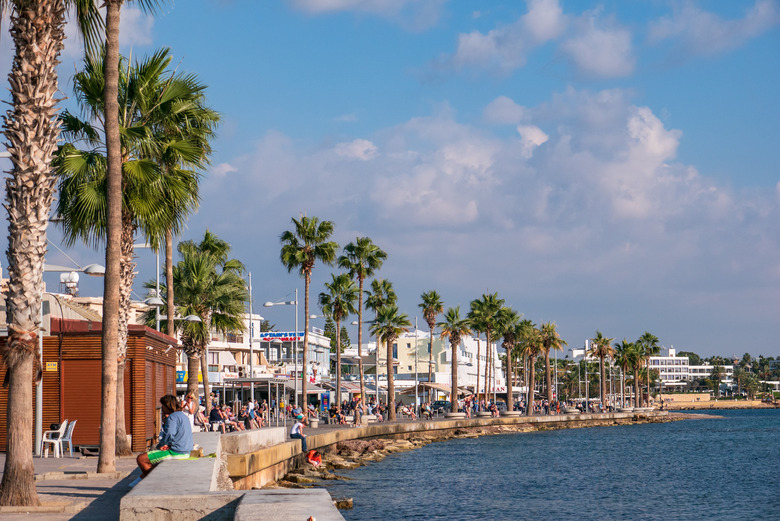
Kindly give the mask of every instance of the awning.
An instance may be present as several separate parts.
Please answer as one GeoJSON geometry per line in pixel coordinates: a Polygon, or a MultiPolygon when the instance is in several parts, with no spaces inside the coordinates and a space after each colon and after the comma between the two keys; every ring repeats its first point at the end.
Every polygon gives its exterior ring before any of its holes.
{"type": "MultiPolygon", "coordinates": [[[[307,395],[319,394],[327,391],[323,388],[311,383],[307,383],[307,395]]],[[[292,392],[296,392],[296,384],[295,380],[285,380],[285,387],[292,392]]],[[[298,393],[301,389],[301,384],[300,380],[297,384],[298,393]]]]}
{"type": "Polygon", "coordinates": [[[218,351],[218,361],[219,365],[224,366],[233,366],[238,365],[233,355],[228,351],[218,351]]]}
{"type": "MultiPolygon", "coordinates": [[[[430,382],[419,382],[416,387],[418,393],[428,390],[435,390],[447,394],[451,394],[451,387],[448,385],[430,382]]],[[[458,391],[459,394],[470,395],[474,393],[470,390],[459,386],[458,391]]],[[[415,386],[413,386],[400,392],[400,394],[415,394],[415,386]]]]}

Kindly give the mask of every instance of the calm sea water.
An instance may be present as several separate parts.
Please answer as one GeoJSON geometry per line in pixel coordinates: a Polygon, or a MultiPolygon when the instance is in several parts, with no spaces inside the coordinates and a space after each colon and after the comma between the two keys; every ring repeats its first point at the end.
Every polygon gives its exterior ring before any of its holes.
{"type": "Polygon", "coordinates": [[[593,428],[490,436],[437,443],[350,471],[337,471],[353,481],[328,482],[327,488],[333,497],[354,497],[354,509],[341,512],[347,520],[567,520],[571,519],[648,520],[780,520],[780,410],[750,410],[746,411],[712,411],[724,418],[681,421],[672,423],[593,428]]]}

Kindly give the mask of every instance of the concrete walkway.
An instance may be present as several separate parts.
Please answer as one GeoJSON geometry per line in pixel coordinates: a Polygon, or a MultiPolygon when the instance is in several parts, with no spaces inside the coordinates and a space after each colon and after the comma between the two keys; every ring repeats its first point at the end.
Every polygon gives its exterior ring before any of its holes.
{"type": "MultiPolygon", "coordinates": [[[[119,518],[119,507],[121,499],[129,489],[128,484],[136,476],[130,476],[137,468],[135,457],[117,458],[117,472],[112,474],[96,474],[97,457],[86,457],[74,454],[73,458],[68,457],[58,458],[33,458],[36,478],[36,486],[42,506],[33,509],[18,507],[0,507],[0,517],[3,521],[30,520],[62,521],[71,519],[78,520],[115,520],[119,518]]],[[[0,452],[0,477],[5,464],[5,454],[0,452]]]]}

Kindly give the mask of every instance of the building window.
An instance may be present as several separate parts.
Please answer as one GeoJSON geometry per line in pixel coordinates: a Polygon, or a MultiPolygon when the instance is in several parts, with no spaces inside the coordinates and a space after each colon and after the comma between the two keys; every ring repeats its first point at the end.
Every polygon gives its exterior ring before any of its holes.
{"type": "Polygon", "coordinates": [[[393,345],[392,351],[393,350],[392,354],[393,358],[398,358],[398,345],[399,344],[395,343],[393,345]]]}

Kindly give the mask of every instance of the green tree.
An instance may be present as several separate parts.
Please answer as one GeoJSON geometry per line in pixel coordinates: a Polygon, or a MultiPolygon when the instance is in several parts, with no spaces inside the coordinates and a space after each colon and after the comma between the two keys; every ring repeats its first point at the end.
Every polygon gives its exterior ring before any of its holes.
{"type": "MultiPolygon", "coordinates": [[[[645,362],[648,374],[650,370],[650,357],[658,355],[660,352],[660,348],[659,341],[657,337],[646,331],[636,342],[636,344],[639,348],[645,362]]],[[[650,380],[648,377],[647,386],[647,394],[648,404],[649,406],[650,390],[650,380]]]]}
{"type": "Polygon", "coordinates": [[[358,299],[358,287],[347,273],[336,276],[331,274],[332,281],[325,284],[326,291],[319,294],[319,304],[327,318],[335,322],[336,339],[335,343],[337,356],[336,365],[337,378],[336,383],[336,403],[341,404],[341,331],[341,322],[348,316],[356,313],[355,303],[358,299]]]}
{"type": "Polygon", "coordinates": [[[302,399],[304,408],[307,402],[307,382],[306,373],[308,364],[309,304],[311,274],[317,261],[327,265],[332,265],[336,258],[337,243],[329,240],[333,232],[334,226],[331,221],[321,221],[316,217],[308,217],[304,216],[297,220],[293,217],[294,230],[283,232],[280,239],[282,245],[280,255],[281,262],[290,273],[296,268],[304,279],[305,287],[304,312],[305,310],[303,357],[302,399]]]}
{"type": "Polygon", "coordinates": [[[505,371],[507,383],[506,402],[508,412],[513,410],[513,353],[518,336],[518,329],[520,325],[521,314],[509,307],[502,307],[498,313],[494,331],[496,335],[503,337],[502,346],[506,350],[505,362],[505,371]]]}
{"type": "Polygon", "coordinates": [[[715,400],[720,396],[720,386],[724,373],[723,367],[720,365],[714,365],[709,377],[710,385],[714,392],[715,400]]]}
{"type": "Polygon", "coordinates": [[[433,342],[433,331],[436,324],[437,316],[444,312],[444,305],[440,295],[434,290],[421,294],[421,303],[417,305],[422,309],[424,319],[429,327],[430,335],[428,349],[429,358],[428,365],[428,382],[432,382],[433,352],[432,346],[433,342]]]}
{"type": "Polygon", "coordinates": [[[68,7],[75,7],[76,18],[88,49],[94,50],[99,40],[102,23],[95,3],[84,0],[57,0],[33,2],[22,0],[0,0],[0,12],[10,15],[10,34],[14,44],[14,55],[9,76],[10,106],[4,117],[4,132],[12,166],[6,184],[6,204],[9,234],[7,254],[9,282],[6,295],[8,338],[0,355],[7,370],[8,398],[7,413],[14,421],[8,423],[6,456],[0,491],[0,506],[38,506],[39,500],[35,486],[32,453],[33,400],[31,382],[40,380],[42,375],[37,344],[40,327],[41,296],[44,290],[43,277],[44,258],[47,248],[46,234],[56,179],[51,164],[61,128],[56,117],[59,92],[57,68],[63,47],[65,15],[68,7]]]}
{"type": "MultiPolygon", "coordinates": [[[[374,279],[371,283],[371,290],[364,293],[366,298],[365,305],[366,308],[374,311],[376,321],[380,309],[388,306],[395,305],[397,301],[397,297],[394,290],[391,282],[385,279],[374,279]]],[[[377,375],[377,396],[379,392],[378,387],[379,364],[380,340],[377,336],[376,343],[375,358],[376,364],[375,371],[377,375]]],[[[388,372],[392,367],[392,365],[388,365],[388,372]]]]}
{"type": "Polygon", "coordinates": [[[452,308],[448,308],[444,314],[443,321],[439,322],[437,326],[441,329],[440,338],[449,340],[451,351],[451,393],[450,397],[451,407],[451,412],[458,413],[458,348],[461,343],[462,337],[470,334],[471,330],[470,322],[468,318],[461,318],[459,306],[452,308]]]}
{"type": "MultiPolygon", "coordinates": [[[[180,168],[165,170],[148,157],[156,148],[177,149],[178,163],[201,168],[207,150],[196,141],[189,139],[189,129],[202,120],[212,122],[218,119],[214,112],[202,105],[203,86],[191,75],[166,71],[172,58],[166,48],[132,65],[120,60],[119,94],[121,139],[123,164],[123,192],[119,321],[117,353],[116,455],[128,455],[132,452],[126,436],[124,402],[124,378],[127,347],[127,330],[130,313],[132,287],[135,275],[134,241],[138,228],[149,242],[157,246],[162,240],[167,230],[180,228],[189,212],[197,205],[198,195],[197,185],[198,173],[180,168]]],[[[105,75],[103,57],[86,57],[84,69],[74,76],[74,90],[79,107],[86,119],[82,120],[67,111],[62,114],[64,137],[69,141],[61,149],[56,164],[60,179],[58,211],[68,245],[80,240],[95,246],[104,244],[106,237],[106,172],[105,145],[99,138],[107,133],[101,124],[105,75]],[[76,143],[89,146],[89,150],[78,150],[76,143]]]]}
{"type": "Polygon", "coordinates": [[[355,241],[348,244],[343,248],[343,253],[338,260],[338,266],[349,271],[350,276],[357,280],[359,288],[358,307],[358,363],[361,397],[365,400],[366,396],[362,355],[362,318],[364,287],[365,279],[373,276],[375,272],[379,270],[387,257],[386,253],[373,243],[369,237],[357,237],[355,241]]]}
{"type": "Polygon", "coordinates": [[[378,340],[386,344],[388,372],[388,419],[393,422],[396,418],[395,405],[395,396],[392,345],[402,332],[406,332],[411,324],[407,315],[399,312],[397,306],[393,305],[387,305],[377,310],[377,317],[373,322],[370,330],[372,334],[376,335],[378,340]]]}
{"type": "MultiPolygon", "coordinates": [[[[621,370],[621,375],[627,375],[633,364],[635,359],[634,353],[636,352],[636,347],[634,343],[628,341],[624,337],[623,341],[616,344],[614,358],[616,364],[621,370]]],[[[625,406],[625,387],[621,383],[621,406],[625,406]]]]}
{"type": "Polygon", "coordinates": [[[498,317],[499,310],[503,307],[505,301],[499,298],[497,293],[491,294],[483,294],[481,300],[472,301],[468,317],[473,327],[479,331],[484,331],[486,335],[486,356],[485,387],[486,399],[490,387],[489,382],[494,379],[492,373],[494,368],[492,362],[493,361],[491,336],[495,327],[498,317]]]}
{"type": "Polygon", "coordinates": [[[588,354],[599,358],[600,364],[600,400],[602,404],[606,404],[605,399],[607,395],[605,372],[605,363],[606,359],[614,355],[614,350],[611,345],[613,338],[608,338],[603,335],[601,331],[597,331],[595,337],[591,339],[591,347],[588,354]]]}
{"type": "Polygon", "coordinates": [[[526,407],[526,415],[531,415],[533,411],[533,405],[535,397],[536,374],[537,370],[536,365],[536,358],[541,353],[542,347],[542,336],[539,328],[533,326],[526,334],[524,341],[525,349],[527,354],[529,369],[528,397],[526,407]]]}
{"type": "Polygon", "coordinates": [[[565,341],[561,339],[554,322],[547,322],[542,324],[540,328],[542,351],[545,357],[545,382],[547,394],[547,399],[550,404],[553,404],[550,358],[550,354],[551,350],[562,350],[564,345],[568,345],[565,341]]]}
{"type": "Polygon", "coordinates": [[[337,332],[335,323],[332,318],[326,315],[326,319],[323,331],[324,331],[324,335],[330,339],[330,347],[331,351],[336,352],[338,349],[337,338],[338,332],[337,332]]]}
{"type": "MultiPolygon", "coordinates": [[[[241,262],[229,258],[230,246],[207,230],[201,243],[186,240],[179,244],[178,249],[181,259],[174,268],[174,290],[176,297],[176,307],[172,316],[197,315],[201,322],[184,322],[182,326],[182,346],[188,358],[188,372],[187,393],[198,397],[198,369],[200,364],[203,376],[204,396],[209,397],[208,367],[205,355],[213,331],[224,334],[244,331],[244,303],[248,300],[247,283],[240,275],[245,271],[241,262]]],[[[205,399],[207,414],[210,410],[210,400],[205,399]]]]}
{"type": "Polygon", "coordinates": [[[340,351],[342,352],[349,347],[351,343],[349,335],[346,326],[342,326],[340,333],[341,342],[340,351]]]}
{"type": "Polygon", "coordinates": [[[677,353],[677,356],[684,357],[688,357],[690,365],[702,365],[703,362],[700,356],[695,353],[688,351],[681,351],[677,353]]]}

